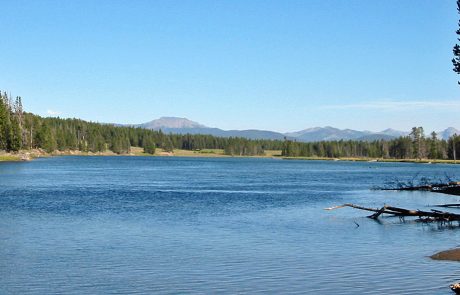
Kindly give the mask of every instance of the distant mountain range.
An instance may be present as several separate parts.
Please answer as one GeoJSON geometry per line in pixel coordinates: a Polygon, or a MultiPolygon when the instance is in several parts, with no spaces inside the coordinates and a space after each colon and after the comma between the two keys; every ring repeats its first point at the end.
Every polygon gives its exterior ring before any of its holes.
{"type": "Polygon", "coordinates": [[[223,137],[243,137],[251,139],[260,139],[283,140],[285,135],[277,132],[260,130],[224,130],[217,128],[211,128],[185,118],[169,117],[161,117],[161,118],[135,126],[148,129],[157,130],[161,129],[163,133],[186,134],[204,134],[223,137]]]}
{"type": "MultiPolygon", "coordinates": [[[[402,131],[391,129],[386,129],[380,132],[362,131],[347,129],[340,129],[332,127],[320,127],[310,128],[295,132],[281,133],[272,131],[251,129],[247,130],[225,130],[209,127],[185,118],[171,117],[161,117],[161,118],[145,123],[133,126],[154,130],[161,130],[165,133],[182,134],[204,134],[223,137],[242,137],[250,139],[258,139],[281,140],[286,138],[304,142],[340,140],[354,140],[369,141],[383,139],[388,140],[407,135],[411,132],[407,131],[402,131]]],[[[439,138],[447,139],[454,134],[460,135],[460,130],[450,127],[437,133],[439,138]]]]}

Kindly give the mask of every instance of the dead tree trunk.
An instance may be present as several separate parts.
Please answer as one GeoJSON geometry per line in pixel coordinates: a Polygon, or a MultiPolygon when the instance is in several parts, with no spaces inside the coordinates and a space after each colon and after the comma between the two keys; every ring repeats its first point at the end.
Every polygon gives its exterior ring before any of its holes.
{"type": "Polygon", "coordinates": [[[436,210],[426,211],[416,210],[412,210],[401,208],[385,205],[379,209],[369,208],[348,203],[343,205],[327,208],[324,210],[333,210],[346,207],[349,207],[361,210],[375,212],[375,213],[367,217],[374,219],[377,219],[380,215],[385,214],[402,217],[417,217],[424,221],[438,221],[447,222],[456,221],[460,221],[460,214],[458,214],[436,210]]]}

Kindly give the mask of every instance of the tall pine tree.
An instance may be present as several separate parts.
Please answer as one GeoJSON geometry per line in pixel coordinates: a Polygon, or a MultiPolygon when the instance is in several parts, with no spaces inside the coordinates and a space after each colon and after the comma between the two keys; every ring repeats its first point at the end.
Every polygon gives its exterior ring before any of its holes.
{"type": "MultiPolygon", "coordinates": [[[[453,50],[454,58],[452,59],[453,67],[453,71],[457,73],[458,74],[460,74],[460,46],[457,44],[455,44],[453,48],[453,50]]],[[[456,30],[457,38],[458,41],[460,41],[460,19],[458,25],[459,25],[459,29],[456,30]]],[[[457,0],[457,11],[460,15],[460,0],[457,0]]],[[[460,84],[460,81],[458,81],[458,84],[460,84]]]]}

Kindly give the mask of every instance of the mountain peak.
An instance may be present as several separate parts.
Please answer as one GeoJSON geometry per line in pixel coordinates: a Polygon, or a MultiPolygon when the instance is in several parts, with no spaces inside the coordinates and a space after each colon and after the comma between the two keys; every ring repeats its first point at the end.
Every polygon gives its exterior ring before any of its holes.
{"type": "Polygon", "coordinates": [[[448,139],[455,134],[460,135],[460,130],[457,129],[453,127],[449,127],[444,130],[438,133],[438,137],[439,137],[446,140],[448,139]]]}
{"type": "Polygon", "coordinates": [[[392,128],[388,128],[380,132],[379,133],[381,134],[395,137],[406,136],[410,133],[405,131],[396,130],[392,128]]]}
{"type": "Polygon", "coordinates": [[[449,127],[444,130],[445,131],[452,132],[456,132],[460,131],[458,130],[453,127],[449,127]]]}
{"type": "Polygon", "coordinates": [[[399,132],[399,131],[392,128],[388,128],[382,131],[381,132],[381,133],[392,132],[399,132]]]}
{"type": "Polygon", "coordinates": [[[141,124],[140,127],[146,128],[147,129],[151,129],[155,130],[169,128],[206,128],[206,126],[190,120],[186,118],[174,117],[165,117],[167,116],[156,119],[149,122],[141,124]]]}

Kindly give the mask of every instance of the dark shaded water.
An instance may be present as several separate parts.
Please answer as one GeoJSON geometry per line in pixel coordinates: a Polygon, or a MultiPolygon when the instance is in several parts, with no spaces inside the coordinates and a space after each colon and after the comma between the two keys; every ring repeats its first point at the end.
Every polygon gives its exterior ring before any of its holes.
{"type": "Polygon", "coordinates": [[[442,178],[446,174],[460,178],[460,166],[403,164],[306,161],[288,161],[265,159],[231,159],[124,157],[61,157],[33,161],[28,163],[0,163],[0,294],[100,294],[259,293],[362,294],[450,294],[448,284],[460,278],[460,263],[432,261],[426,256],[459,245],[460,229],[406,222],[402,224],[399,219],[385,218],[381,224],[364,217],[366,213],[348,208],[330,212],[322,208],[349,202],[378,208],[385,203],[413,208],[424,209],[426,205],[447,202],[460,202],[458,197],[419,192],[385,192],[368,190],[393,178],[408,179],[416,175],[442,178]]]}

